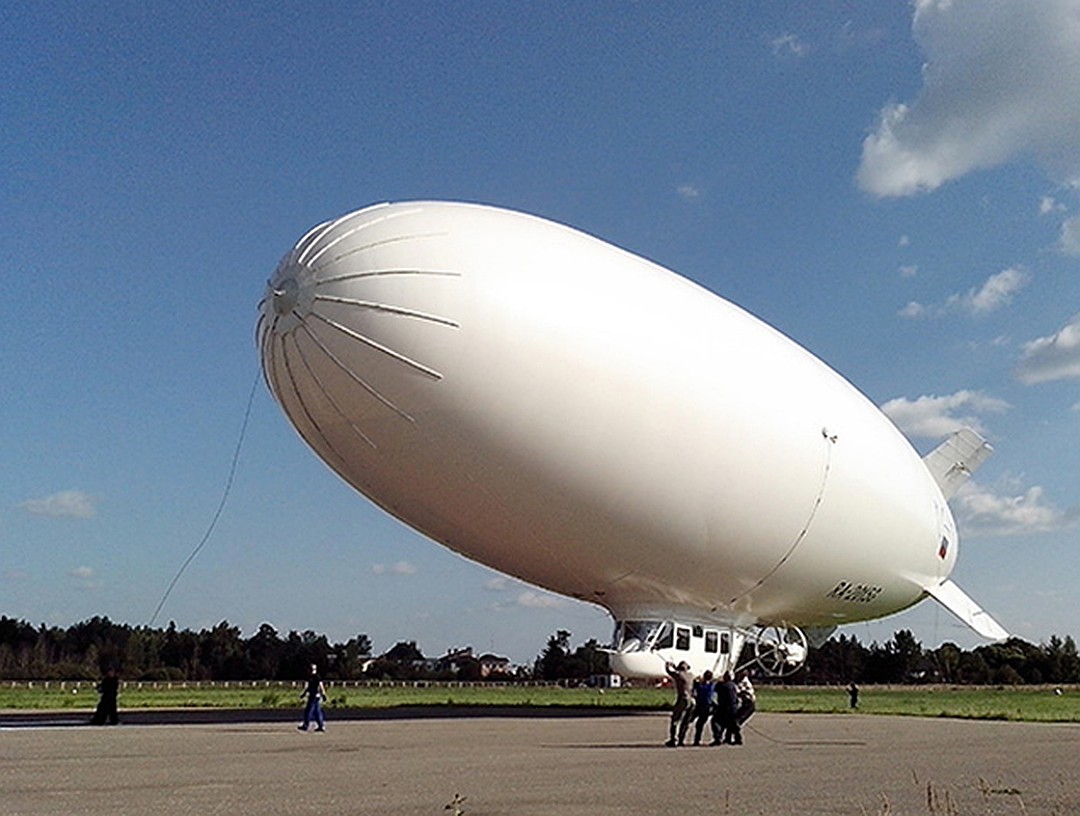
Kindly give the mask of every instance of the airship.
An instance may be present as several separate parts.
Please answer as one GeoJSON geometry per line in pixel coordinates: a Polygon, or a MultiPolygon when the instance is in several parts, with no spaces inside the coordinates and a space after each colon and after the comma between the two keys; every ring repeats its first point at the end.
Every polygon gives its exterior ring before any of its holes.
{"type": "Polygon", "coordinates": [[[1007,632],[949,578],[959,553],[957,526],[946,501],[991,451],[973,430],[960,430],[924,458],[868,397],[800,345],[738,306],[666,268],[576,229],[521,212],[471,203],[420,201],[373,205],[320,224],[304,235],[276,266],[260,305],[256,333],[266,384],[301,437],[334,472],[382,509],[434,541],[470,559],[527,583],[605,608],[616,623],[610,650],[613,671],[628,677],[661,677],[669,660],[716,673],[736,669],[745,653],[774,673],[785,673],[805,660],[808,646],[844,624],[887,616],[932,597],[987,639],[1004,639],[1007,632]]]}

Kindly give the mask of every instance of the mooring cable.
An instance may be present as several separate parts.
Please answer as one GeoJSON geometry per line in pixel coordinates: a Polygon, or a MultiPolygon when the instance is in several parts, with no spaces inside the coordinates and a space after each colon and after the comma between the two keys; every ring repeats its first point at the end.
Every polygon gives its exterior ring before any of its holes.
{"type": "Polygon", "coordinates": [[[820,739],[787,740],[775,738],[744,722],[741,726],[742,731],[749,731],[765,740],[774,744],[790,747],[827,746],[862,746],[867,744],[864,740],[820,739]]]}
{"type": "Polygon", "coordinates": [[[250,389],[244,416],[240,432],[233,455],[227,478],[219,504],[201,540],[188,556],[170,582],[148,623],[148,628],[153,626],[159,614],[174,588],[187,568],[209,540],[221,516],[231,491],[242,447],[246,434],[252,409],[254,396],[262,372],[257,372],[250,389]]]}

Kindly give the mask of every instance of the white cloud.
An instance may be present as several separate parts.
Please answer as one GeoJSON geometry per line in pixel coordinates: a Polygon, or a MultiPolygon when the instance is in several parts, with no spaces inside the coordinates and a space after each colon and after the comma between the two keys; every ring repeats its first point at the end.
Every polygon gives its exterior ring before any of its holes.
{"type": "Polygon", "coordinates": [[[1076,257],[1080,257],[1080,215],[1065,220],[1062,224],[1058,244],[1058,249],[1064,254],[1076,257]]]}
{"type": "Polygon", "coordinates": [[[1014,295],[1030,283],[1032,276],[1028,271],[1018,267],[1006,269],[992,275],[979,287],[973,287],[965,293],[957,293],[950,295],[943,303],[926,305],[915,301],[910,302],[898,312],[899,316],[910,319],[943,317],[952,314],[960,313],[972,316],[981,316],[997,310],[1011,303],[1014,295]]]}
{"type": "Polygon", "coordinates": [[[418,570],[416,566],[409,562],[405,561],[399,561],[391,565],[377,564],[372,565],[372,572],[377,575],[387,575],[410,576],[416,574],[418,570]]]}
{"type": "Polygon", "coordinates": [[[1039,210],[1039,215],[1047,215],[1052,213],[1064,211],[1065,206],[1059,202],[1054,198],[1050,196],[1045,196],[1040,199],[1039,210]]]}
{"type": "Polygon", "coordinates": [[[935,439],[944,437],[965,427],[970,428],[983,435],[987,433],[977,414],[986,413],[1002,413],[1010,407],[1005,401],[974,391],[962,390],[954,394],[946,396],[922,396],[913,401],[903,398],[889,400],[881,406],[882,411],[906,434],[914,437],[935,439]]]}
{"type": "Polygon", "coordinates": [[[1009,268],[990,276],[978,290],[974,288],[965,295],[958,297],[959,308],[974,315],[985,314],[1009,304],[1014,294],[1024,288],[1031,281],[1031,274],[1022,268],[1009,268]]]}
{"type": "Polygon", "coordinates": [[[785,33],[776,37],[770,41],[770,46],[773,54],[777,56],[788,55],[800,58],[805,56],[810,53],[810,47],[799,39],[797,35],[789,33],[785,33]]]}
{"type": "Polygon", "coordinates": [[[929,308],[915,301],[911,301],[904,307],[898,311],[898,316],[908,319],[916,319],[928,316],[929,308]]]}
{"type": "Polygon", "coordinates": [[[502,592],[512,588],[512,584],[510,580],[501,576],[495,576],[486,581],[483,586],[484,590],[495,592],[502,592]]]}
{"type": "Polygon", "coordinates": [[[83,590],[93,590],[101,588],[103,584],[96,576],[95,570],[88,566],[79,566],[70,570],[68,574],[74,581],[76,588],[83,590]]]}
{"type": "Polygon", "coordinates": [[[1029,385],[1058,380],[1080,378],[1080,314],[1076,314],[1070,322],[1055,334],[1030,341],[1024,344],[1021,358],[1016,371],[1017,378],[1022,382],[1029,385]]]}
{"type": "Polygon", "coordinates": [[[681,184],[675,189],[678,195],[685,200],[693,200],[699,198],[701,194],[700,189],[693,185],[689,184],[681,184]]]}
{"type": "Polygon", "coordinates": [[[517,596],[516,603],[520,606],[535,609],[553,608],[561,606],[565,603],[560,597],[553,595],[532,590],[525,590],[517,596]]]}
{"type": "Polygon", "coordinates": [[[1016,495],[1016,487],[1011,485],[1001,488],[1005,492],[999,493],[969,481],[957,493],[953,500],[959,525],[966,535],[1004,536],[1048,532],[1059,530],[1074,523],[1080,514],[1075,510],[1062,510],[1046,503],[1043,487],[1033,486],[1016,495]]]}
{"type": "Polygon", "coordinates": [[[23,509],[34,515],[85,519],[94,517],[96,513],[96,498],[84,492],[77,490],[66,490],[42,498],[26,500],[18,505],[23,509]]]}
{"type": "Polygon", "coordinates": [[[903,265],[899,267],[899,273],[901,277],[906,278],[916,277],[919,268],[915,265],[903,265]]]}
{"type": "Polygon", "coordinates": [[[1033,154],[1054,180],[1067,184],[1080,179],[1080,0],[917,0],[913,26],[914,37],[925,57],[922,88],[914,102],[889,104],[881,111],[876,128],[864,141],[857,181],[863,189],[877,196],[902,196],[928,191],[969,172],[998,165],[1019,155],[1033,154]]]}

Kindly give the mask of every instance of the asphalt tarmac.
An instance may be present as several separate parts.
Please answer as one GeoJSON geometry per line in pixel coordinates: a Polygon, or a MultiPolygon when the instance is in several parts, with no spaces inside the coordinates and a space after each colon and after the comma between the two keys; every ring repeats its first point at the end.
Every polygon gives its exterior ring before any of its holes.
{"type": "Polygon", "coordinates": [[[744,746],[664,748],[667,718],[661,713],[607,715],[506,710],[438,711],[404,710],[342,720],[330,712],[327,733],[301,732],[281,715],[226,714],[222,712],[124,713],[121,726],[90,727],[75,715],[0,715],[0,812],[9,816],[153,814],[377,814],[381,816],[637,814],[800,814],[915,815],[1080,814],[1080,726],[843,715],[757,715],[750,721],[744,746]]]}

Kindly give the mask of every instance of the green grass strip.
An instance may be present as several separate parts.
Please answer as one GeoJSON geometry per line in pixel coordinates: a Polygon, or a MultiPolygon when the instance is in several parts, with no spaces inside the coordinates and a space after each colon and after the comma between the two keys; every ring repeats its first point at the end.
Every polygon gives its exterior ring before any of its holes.
{"type": "MultiPolygon", "coordinates": [[[[422,706],[585,707],[644,711],[668,709],[673,695],[669,689],[639,688],[606,690],[516,685],[403,684],[330,684],[328,708],[386,708],[400,706],[422,706]]],[[[1038,722],[1080,722],[1080,687],[942,687],[938,686],[888,687],[866,686],[860,696],[859,714],[941,717],[1038,722]]],[[[300,684],[270,682],[198,684],[154,684],[124,683],[120,697],[120,709],[226,708],[231,709],[300,709],[300,684]]],[[[93,683],[0,683],[0,710],[92,711],[98,700],[93,683]]],[[[758,711],[771,712],[825,714],[850,713],[846,689],[838,687],[758,687],[758,711]]]]}

